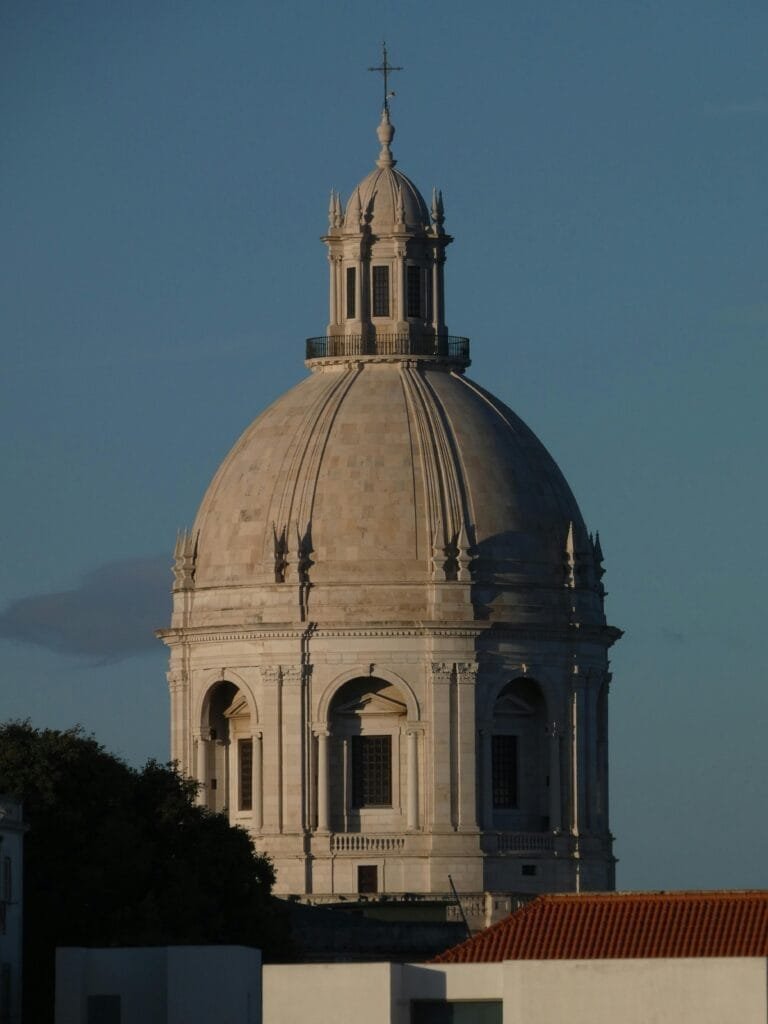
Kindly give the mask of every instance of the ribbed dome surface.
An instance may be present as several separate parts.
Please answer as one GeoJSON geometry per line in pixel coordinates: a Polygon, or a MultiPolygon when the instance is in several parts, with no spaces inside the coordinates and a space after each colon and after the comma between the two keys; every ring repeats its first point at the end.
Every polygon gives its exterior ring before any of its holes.
{"type": "MultiPolygon", "coordinates": [[[[424,200],[419,191],[412,181],[399,171],[390,167],[376,168],[361,182],[356,190],[359,194],[362,213],[370,218],[368,222],[373,232],[391,231],[397,219],[397,205],[401,194],[405,226],[411,229],[426,228],[430,223],[429,211],[424,200]]],[[[345,218],[345,226],[349,229],[357,230],[357,225],[354,221],[357,214],[356,195],[354,191],[347,204],[345,218]]]]}
{"type": "MultiPolygon", "coordinates": [[[[274,583],[276,542],[286,537],[289,563],[302,542],[310,560],[311,584],[344,584],[349,605],[343,615],[386,620],[390,609],[372,607],[368,588],[365,609],[354,609],[356,584],[422,585],[433,579],[433,555],[456,539],[465,525],[471,552],[473,580],[535,583],[562,593],[564,544],[570,521],[580,537],[585,531],[574,499],[558,467],[534,435],[508,408],[463,376],[438,369],[415,368],[403,362],[324,367],[291,389],[252,423],[222,465],[202,503],[194,528],[198,536],[195,589],[274,583]]],[[[386,586],[381,592],[382,606],[389,600],[386,586]]]]}

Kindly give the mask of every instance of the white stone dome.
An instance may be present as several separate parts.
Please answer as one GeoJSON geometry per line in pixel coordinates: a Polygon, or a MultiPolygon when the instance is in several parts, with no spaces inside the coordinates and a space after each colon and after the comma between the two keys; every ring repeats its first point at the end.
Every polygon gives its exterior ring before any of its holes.
{"type": "Polygon", "coordinates": [[[347,202],[345,214],[345,228],[356,227],[361,212],[374,233],[386,230],[391,231],[398,218],[398,205],[402,196],[402,222],[409,230],[429,229],[430,217],[426,202],[415,185],[407,176],[390,166],[374,169],[360,184],[347,202]]]}
{"type": "Polygon", "coordinates": [[[575,499],[553,459],[525,424],[501,402],[465,377],[444,368],[396,361],[322,365],[260,415],[240,438],[214,478],[201,505],[194,527],[197,544],[195,587],[199,601],[207,589],[210,597],[200,606],[220,621],[236,606],[259,621],[278,621],[287,614],[279,596],[281,564],[311,583],[314,605],[309,617],[344,622],[429,619],[428,588],[436,578],[473,580],[475,610],[461,613],[462,617],[507,618],[510,600],[524,620],[562,600],[565,545],[570,523],[577,541],[586,545],[586,534],[575,499]]]}

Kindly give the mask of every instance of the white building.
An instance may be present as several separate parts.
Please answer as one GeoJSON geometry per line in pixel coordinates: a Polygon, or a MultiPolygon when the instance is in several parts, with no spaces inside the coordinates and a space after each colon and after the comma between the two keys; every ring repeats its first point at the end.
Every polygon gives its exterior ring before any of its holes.
{"type": "Polygon", "coordinates": [[[214,1020],[221,1024],[475,1024],[647,1024],[764,1024],[768,1021],[768,892],[730,892],[569,894],[539,897],[526,907],[428,964],[340,963],[260,966],[258,952],[240,947],[172,947],[168,949],[66,949],[57,951],[56,1024],[186,1024],[214,1020]]]}
{"type": "Polygon", "coordinates": [[[427,964],[352,964],[266,965],[263,974],[263,1024],[345,1024],[364,1020],[368,1024],[563,1024],[708,1024],[765,1024],[768,1019],[768,891],[741,892],[606,893],[541,896],[521,910],[427,964]]]}
{"type": "Polygon", "coordinates": [[[22,804],[11,796],[0,795],[0,1024],[17,1024],[21,1019],[22,943],[23,846],[23,837],[27,827],[23,822],[22,804]]]}
{"type": "Polygon", "coordinates": [[[211,1024],[261,1024],[261,957],[259,951],[241,946],[171,946],[112,949],[62,948],[56,952],[56,985],[55,1024],[211,1024]]]}
{"type": "Polygon", "coordinates": [[[600,544],[588,533],[572,493],[549,453],[510,409],[466,375],[470,341],[447,333],[443,271],[448,236],[441,193],[428,204],[391,155],[394,130],[386,103],[377,132],[381,148],[375,168],[352,191],[345,207],[332,192],[326,241],[330,266],[330,319],[325,337],[308,339],[306,354],[310,374],[257,418],[231,450],[208,489],[193,527],[177,540],[172,627],[160,633],[170,650],[172,757],[202,783],[201,799],[247,829],[277,865],[277,892],[322,900],[344,895],[447,894],[450,874],[460,892],[477,894],[613,888],[614,862],[608,820],[608,649],[621,633],[605,623],[600,544]]]}

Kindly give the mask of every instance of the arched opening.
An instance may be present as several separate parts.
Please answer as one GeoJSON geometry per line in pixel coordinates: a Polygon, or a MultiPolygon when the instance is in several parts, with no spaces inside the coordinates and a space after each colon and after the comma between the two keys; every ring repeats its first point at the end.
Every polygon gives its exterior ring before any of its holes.
{"type": "Polygon", "coordinates": [[[538,684],[529,678],[518,678],[507,684],[499,694],[494,706],[491,742],[491,799],[494,825],[505,830],[542,831],[549,829],[549,756],[547,742],[546,702],[538,684]]]}
{"type": "Polygon", "coordinates": [[[329,795],[330,829],[335,832],[386,831],[402,830],[402,781],[408,777],[407,752],[403,734],[407,718],[405,697],[397,686],[381,679],[368,677],[351,680],[341,687],[331,701],[328,718],[329,740],[329,795]]]}
{"type": "Polygon", "coordinates": [[[231,818],[250,814],[254,805],[254,744],[250,708],[245,694],[232,682],[222,681],[215,684],[208,693],[203,704],[197,762],[197,776],[202,785],[201,800],[210,809],[217,812],[228,811],[231,818]]]}

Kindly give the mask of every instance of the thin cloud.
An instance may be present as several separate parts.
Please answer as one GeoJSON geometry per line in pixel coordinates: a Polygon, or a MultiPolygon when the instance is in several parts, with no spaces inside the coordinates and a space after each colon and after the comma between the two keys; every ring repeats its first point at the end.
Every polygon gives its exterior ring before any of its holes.
{"type": "Polygon", "coordinates": [[[170,559],[167,555],[108,563],[87,574],[77,589],[28,596],[11,602],[0,615],[0,638],[39,646],[58,653],[111,662],[158,649],[153,630],[168,623],[170,616],[170,592],[171,582],[170,559]]]}

